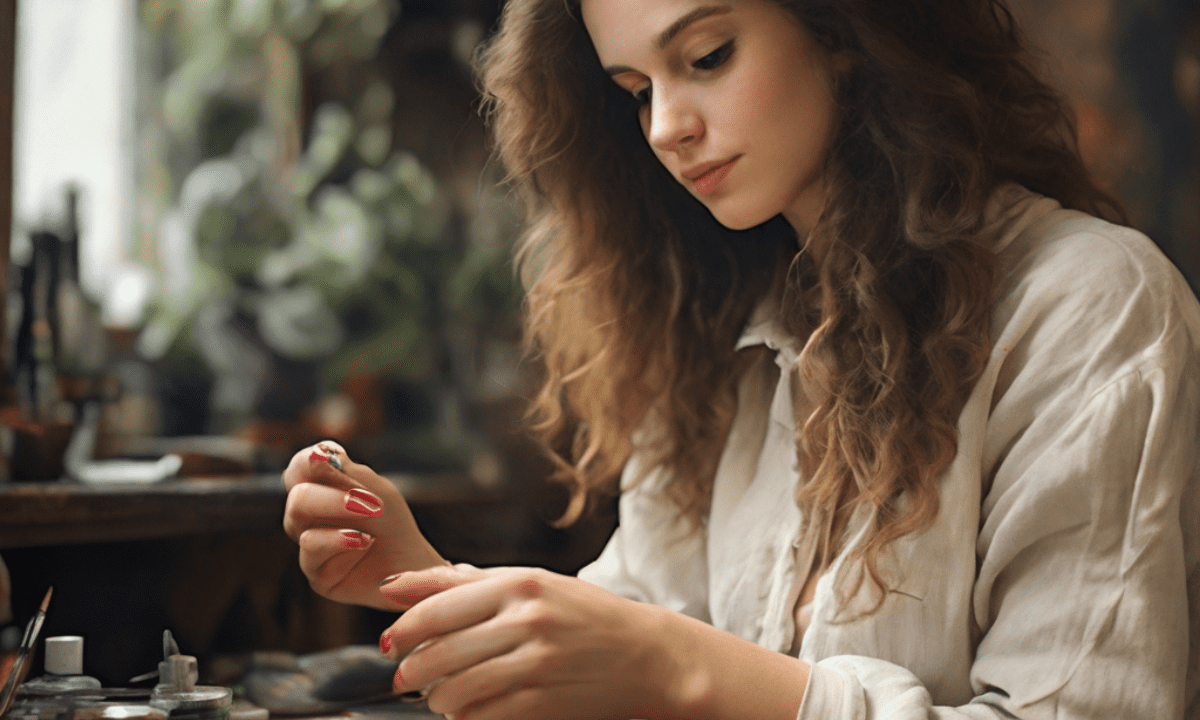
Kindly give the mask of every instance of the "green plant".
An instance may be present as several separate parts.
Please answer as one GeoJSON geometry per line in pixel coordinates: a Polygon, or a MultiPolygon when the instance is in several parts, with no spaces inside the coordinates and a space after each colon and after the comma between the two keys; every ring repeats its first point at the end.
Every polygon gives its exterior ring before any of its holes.
{"type": "Polygon", "coordinates": [[[278,361],[311,366],[325,389],[335,388],[349,373],[365,371],[432,386],[463,383],[454,347],[475,342],[488,326],[512,319],[519,304],[507,243],[513,224],[512,212],[498,195],[484,203],[491,219],[480,232],[417,156],[394,145],[391,117],[401,99],[369,63],[387,27],[400,19],[397,3],[386,0],[242,0],[199,3],[145,2],[142,56],[155,59],[142,79],[142,168],[147,244],[154,247],[163,284],[139,339],[139,349],[149,358],[194,353],[202,357],[215,378],[212,402],[218,431],[235,427],[254,413],[278,361]],[[301,102],[305,71],[333,66],[361,75],[355,98],[323,103],[306,119],[301,102]]]}

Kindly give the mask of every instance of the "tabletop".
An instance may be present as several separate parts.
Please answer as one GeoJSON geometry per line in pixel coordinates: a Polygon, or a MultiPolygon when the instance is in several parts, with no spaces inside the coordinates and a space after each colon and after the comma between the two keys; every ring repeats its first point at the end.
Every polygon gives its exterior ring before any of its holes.
{"type": "MultiPolygon", "coordinates": [[[[280,528],[287,495],[278,474],[273,475],[234,478],[201,479],[177,478],[151,484],[127,483],[85,484],[69,481],[0,483],[0,549],[164,538],[206,533],[280,528]]],[[[384,474],[399,488],[409,504],[416,507],[484,499],[495,491],[482,487],[463,472],[436,474],[384,474]]]]}

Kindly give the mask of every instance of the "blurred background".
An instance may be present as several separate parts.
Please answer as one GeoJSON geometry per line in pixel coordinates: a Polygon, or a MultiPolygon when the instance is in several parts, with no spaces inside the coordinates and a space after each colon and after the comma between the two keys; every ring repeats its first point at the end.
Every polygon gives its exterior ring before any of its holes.
{"type": "MultiPolygon", "coordinates": [[[[0,549],[13,577],[12,615],[25,619],[50,583],[58,587],[47,630],[86,634],[91,671],[113,685],[149,668],[162,627],[172,626],[184,649],[214,662],[256,649],[312,650],[353,642],[373,642],[388,617],[327,604],[309,592],[278,522],[283,503],[277,475],[295,450],[322,437],[338,438],[355,458],[393,476],[408,490],[420,525],[449,558],[479,564],[526,562],[571,572],[596,553],[614,524],[611,507],[569,533],[548,527],[563,498],[544,483],[548,468],[519,431],[533,370],[520,362],[518,315],[521,299],[510,261],[518,220],[479,117],[469,61],[499,15],[499,0],[0,0],[0,227],[9,228],[2,358],[8,370],[1,424],[0,549]],[[262,512],[229,529],[197,509],[252,503],[262,512]]],[[[1193,0],[1011,0],[1047,74],[1077,112],[1083,153],[1100,182],[1126,202],[1134,225],[1151,235],[1195,287],[1200,281],[1200,11],[1193,0]]]]}
{"type": "MultiPolygon", "coordinates": [[[[380,438],[369,451],[376,464],[434,469],[473,462],[486,474],[486,442],[464,416],[474,405],[509,398],[517,382],[516,312],[520,302],[509,259],[516,218],[488,156],[469,69],[471,55],[495,18],[495,4],[484,1],[313,0],[153,1],[72,0],[20,3],[17,19],[13,267],[26,267],[36,259],[38,232],[79,239],[78,270],[60,274],[82,301],[73,323],[119,329],[117,345],[104,358],[89,327],[56,328],[54,371],[89,376],[117,354],[150,366],[139,374],[126,369],[121,399],[104,407],[106,433],[135,436],[240,435],[264,446],[257,461],[273,471],[292,449],[313,437],[380,438]]],[[[47,416],[55,413],[49,392],[19,399],[47,416]]],[[[18,374],[37,364],[16,356],[18,374]]]]}

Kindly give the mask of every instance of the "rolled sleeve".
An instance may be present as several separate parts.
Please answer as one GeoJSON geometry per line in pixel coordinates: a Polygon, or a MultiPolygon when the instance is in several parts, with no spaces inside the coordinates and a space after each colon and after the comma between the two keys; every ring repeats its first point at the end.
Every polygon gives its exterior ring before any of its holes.
{"type": "MultiPolygon", "coordinates": [[[[620,524],[597,559],[579,571],[578,577],[628,599],[657,605],[711,623],[708,606],[707,573],[703,533],[697,532],[681,517],[676,507],[663,491],[663,480],[659,474],[653,473],[640,482],[622,491],[618,511],[620,524]]],[[[636,456],[625,470],[626,479],[638,472],[636,456]]]]}

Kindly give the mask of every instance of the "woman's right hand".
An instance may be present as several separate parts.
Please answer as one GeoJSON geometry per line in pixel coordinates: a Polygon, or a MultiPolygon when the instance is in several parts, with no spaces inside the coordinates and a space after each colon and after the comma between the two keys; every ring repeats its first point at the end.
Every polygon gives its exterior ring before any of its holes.
{"type": "Polygon", "coordinates": [[[331,441],[325,441],[296,452],[282,476],[288,495],[284,518],[284,531],[300,545],[300,566],[316,592],[332,600],[390,610],[402,609],[380,592],[380,582],[396,573],[448,565],[421,534],[406,502],[395,485],[366,466],[352,462],[341,446],[331,441]]]}

